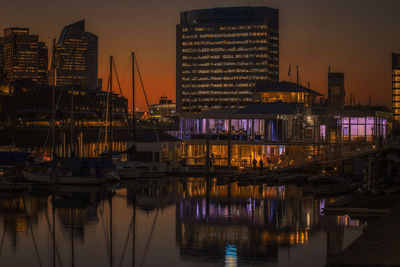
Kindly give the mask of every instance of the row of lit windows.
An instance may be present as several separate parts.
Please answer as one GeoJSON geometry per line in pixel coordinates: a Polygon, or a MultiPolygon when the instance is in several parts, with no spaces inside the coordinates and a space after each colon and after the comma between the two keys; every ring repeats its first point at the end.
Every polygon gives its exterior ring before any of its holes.
{"type": "Polygon", "coordinates": [[[246,51],[267,51],[268,49],[267,47],[261,46],[257,46],[255,47],[242,47],[222,48],[221,47],[215,48],[186,48],[182,49],[182,52],[185,53],[199,53],[218,52],[234,52],[241,51],[239,52],[246,51]]]}
{"type": "Polygon", "coordinates": [[[392,91],[393,95],[400,95],[400,89],[396,89],[392,91]]]}
{"type": "MultiPolygon", "coordinates": [[[[233,102],[238,100],[238,98],[232,97],[228,98],[222,97],[224,98],[214,98],[208,97],[210,98],[201,98],[201,102],[209,102],[216,101],[214,102],[223,101],[231,101],[233,102]]],[[[182,98],[182,102],[198,102],[196,101],[192,101],[197,98],[193,98],[195,99],[189,98],[182,98]]],[[[239,101],[252,101],[252,99],[247,97],[248,98],[244,97],[239,99],[241,100],[239,101]]]]}
{"type": "Polygon", "coordinates": [[[393,71],[393,75],[399,75],[400,77],[400,70],[398,69],[394,69],[393,71]]]}
{"type": "Polygon", "coordinates": [[[255,83],[233,83],[207,83],[205,84],[182,84],[181,88],[215,88],[232,87],[254,87],[255,85],[255,83]]]}
{"type": "Polygon", "coordinates": [[[186,27],[182,28],[182,32],[195,31],[215,31],[216,29],[223,30],[231,31],[232,30],[257,30],[268,29],[268,26],[266,25],[243,25],[239,26],[229,26],[209,27],[198,27],[190,28],[186,27]]]}
{"type": "Polygon", "coordinates": [[[400,76],[393,76],[393,82],[400,82],[400,76]]]}
{"type": "Polygon", "coordinates": [[[251,76],[231,76],[217,77],[213,76],[209,77],[182,77],[182,80],[185,81],[200,81],[219,80],[261,80],[268,79],[268,76],[260,76],[255,75],[251,76]]]}
{"type": "Polygon", "coordinates": [[[215,33],[201,34],[184,34],[182,35],[182,39],[204,38],[223,38],[242,37],[261,36],[267,36],[269,35],[265,32],[244,32],[242,33],[225,33],[219,34],[215,33]]]}
{"type": "Polygon", "coordinates": [[[258,62],[251,61],[247,62],[243,61],[238,61],[240,62],[214,62],[196,63],[192,63],[192,64],[184,62],[183,64],[182,62],[182,67],[201,67],[220,66],[244,66],[263,65],[268,65],[268,61],[264,61],[258,62]]]}
{"type": "Polygon", "coordinates": [[[245,90],[232,90],[214,91],[207,91],[199,90],[201,91],[190,92],[186,91],[182,92],[182,95],[231,95],[235,94],[244,95],[250,95],[252,94],[251,91],[245,90]]]}
{"type": "Polygon", "coordinates": [[[250,44],[264,44],[268,43],[268,40],[266,39],[256,39],[254,40],[239,40],[235,41],[231,40],[211,41],[196,41],[182,42],[182,45],[185,46],[198,46],[211,45],[209,46],[216,45],[231,45],[250,44]]]}
{"type": "Polygon", "coordinates": [[[400,88],[400,83],[393,83],[393,88],[400,88]]]}
{"type": "Polygon", "coordinates": [[[182,56],[182,59],[187,60],[198,60],[217,59],[233,59],[252,58],[267,58],[270,56],[267,54],[235,54],[233,55],[205,55],[199,56],[182,56]]]}
{"type": "Polygon", "coordinates": [[[193,69],[192,71],[188,70],[185,70],[181,72],[184,74],[208,74],[235,73],[250,73],[267,72],[268,70],[264,68],[259,69],[257,68],[252,68],[250,69],[193,69]]]}

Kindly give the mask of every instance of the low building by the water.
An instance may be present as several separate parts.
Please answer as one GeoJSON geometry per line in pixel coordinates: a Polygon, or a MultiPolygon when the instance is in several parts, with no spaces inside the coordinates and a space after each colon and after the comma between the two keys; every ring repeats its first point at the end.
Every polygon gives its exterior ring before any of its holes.
{"type": "Polygon", "coordinates": [[[182,154],[189,165],[205,165],[207,156],[211,166],[259,166],[260,162],[269,167],[300,164],[306,161],[329,159],[339,153],[343,156],[349,153],[367,151],[382,146],[383,142],[390,133],[392,116],[390,112],[367,106],[351,106],[343,107],[339,114],[332,114],[329,104],[317,104],[316,98],[321,94],[306,88],[286,82],[262,84],[253,96],[259,103],[250,104],[246,108],[209,110],[198,113],[179,113],[180,121],[178,136],[183,141],[182,154]]]}
{"type": "MultiPolygon", "coordinates": [[[[69,126],[68,122],[73,115],[75,126],[86,127],[96,127],[105,126],[107,109],[107,93],[98,89],[89,89],[82,86],[59,86],[41,85],[29,80],[19,80],[14,82],[0,84],[0,125],[11,127],[49,127],[52,118],[53,98],[53,89],[54,91],[55,119],[57,127],[69,126]]],[[[127,108],[127,99],[113,93],[112,98],[112,103],[108,108],[112,110],[112,118],[108,118],[112,121],[113,126],[126,126],[127,108]]]]}

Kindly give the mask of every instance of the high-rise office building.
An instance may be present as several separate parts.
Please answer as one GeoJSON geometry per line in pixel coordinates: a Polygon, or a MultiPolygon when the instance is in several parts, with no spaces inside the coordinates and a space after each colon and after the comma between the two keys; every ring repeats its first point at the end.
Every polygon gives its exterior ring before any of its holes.
{"type": "Polygon", "coordinates": [[[392,53],[392,108],[394,119],[394,121],[400,122],[400,53],[392,53]]]}
{"type": "Polygon", "coordinates": [[[3,63],[5,76],[8,81],[13,81],[21,79],[30,79],[39,83],[46,83],[47,69],[48,60],[47,59],[47,48],[44,42],[39,42],[39,35],[31,35],[28,28],[13,28],[4,29],[3,49],[4,57],[3,63]]]}
{"type": "Polygon", "coordinates": [[[38,66],[38,74],[37,82],[41,84],[45,84],[48,83],[48,49],[45,43],[43,42],[39,42],[38,47],[38,59],[39,57],[38,66]]]}
{"type": "Polygon", "coordinates": [[[4,38],[2,37],[0,37],[0,82],[4,77],[4,55],[3,44],[4,38]]]}
{"type": "Polygon", "coordinates": [[[83,20],[64,27],[56,44],[54,49],[55,51],[54,56],[52,59],[52,69],[56,69],[56,81],[57,85],[76,85],[80,84],[87,87],[93,88],[97,88],[98,82],[98,37],[91,33],[85,31],[85,21],[83,20]]]}
{"type": "Polygon", "coordinates": [[[198,111],[207,109],[243,107],[252,101],[252,96],[257,81],[278,81],[279,77],[279,10],[267,7],[228,7],[187,11],[181,13],[180,23],[177,27],[176,54],[176,90],[177,106],[179,111],[198,111]]]}

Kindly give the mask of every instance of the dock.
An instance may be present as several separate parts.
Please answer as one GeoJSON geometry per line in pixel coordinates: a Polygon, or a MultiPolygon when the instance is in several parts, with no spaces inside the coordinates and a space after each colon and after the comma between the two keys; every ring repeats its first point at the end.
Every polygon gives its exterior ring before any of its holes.
{"type": "Polygon", "coordinates": [[[333,258],[325,267],[370,266],[400,266],[400,203],[387,215],[383,217],[376,222],[369,228],[355,241],[340,254],[333,258]]]}

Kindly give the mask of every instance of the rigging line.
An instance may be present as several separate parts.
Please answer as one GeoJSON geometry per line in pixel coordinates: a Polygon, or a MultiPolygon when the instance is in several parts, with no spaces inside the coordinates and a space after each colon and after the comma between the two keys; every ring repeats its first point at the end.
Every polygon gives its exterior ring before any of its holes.
{"type": "Polygon", "coordinates": [[[109,76],[107,86],[107,90],[106,107],[106,115],[105,132],[105,151],[107,148],[108,137],[108,133],[109,113],[109,100],[110,94],[109,90],[110,84],[110,78],[109,76]]]}
{"type": "MultiPolygon", "coordinates": [[[[100,145],[100,141],[102,136],[102,125],[101,123],[100,127],[97,143],[97,147],[98,149],[100,145]]],[[[105,132],[105,136],[106,136],[107,128],[107,121],[108,111],[107,107],[108,103],[106,106],[106,115],[105,113],[106,119],[105,132]]],[[[110,81],[108,77],[107,84],[107,89],[110,81]]],[[[102,120],[104,117],[104,112],[102,115],[102,120]]],[[[107,94],[107,102],[108,100],[108,92],[107,94]]],[[[105,141],[106,139],[107,137],[105,137],[105,141]]],[[[98,151],[99,153],[100,155],[100,151],[98,151]]],[[[105,144],[106,146],[106,143],[105,144]]]]}
{"type": "MultiPolygon", "coordinates": [[[[51,126],[48,130],[46,137],[45,142],[43,146],[43,152],[44,150],[47,145],[48,141],[50,137],[51,130],[51,126]]],[[[56,104],[55,109],[56,110],[58,109],[61,98],[63,91],[61,88],[56,104]]]]}
{"type": "Polygon", "coordinates": [[[155,229],[155,227],[159,212],[160,209],[158,208],[154,219],[152,225],[151,232],[150,230],[150,235],[145,247],[143,256],[141,262],[139,266],[142,267],[144,265],[147,254],[152,237],[155,229]]]}
{"type": "MultiPolygon", "coordinates": [[[[125,110],[125,118],[127,121],[128,127],[130,132],[131,132],[133,138],[133,130],[129,119],[128,108],[128,104],[126,101],[125,110]]],[[[114,60],[113,63],[112,61],[113,65],[117,82],[119,89],[121,97],[123,96],[123,95],[119,79],[117,71],[114,60]]]]}
{"type": "Polygon", "coordinates": [[[131,235],[133,222],[133,217],[132,217],[129,228],[128,234],[125,241],[123,251],[121,255],[120,265],[118,266],[122,267],[123,261],[126,251],[130,235],[131,235]]]}
{"type": "MultiPolygon", "coordinates": [[[[50,234],[51,238],[55,238],[53,236],[52,230],[52,227],[51,227],[47,212],[45,212],[45,217],[47,221],[50,234]]],[[[61,266],[63,266],[59,252],[57,246],[55,246],[56,254],[59,262],[61,266]]]]}
{"type": "MultiPolygon", "coordinates": [[[[146,100],[147,107],[150,113],[150,107],[147,96],[144,86],[142,78],[138,64],[136,57],[136,55],[134,58],[135,64],[139,77],[139,78],[143,92],[145,97],[145,102],[146,100]]],[[[159,144],[162,152],[162,147],[160,141],[159,134],[158,136],[158,131],[156,129],[155,121],[153,121],[153,129],[154,129],[157,140],[157,141],[159,144]]]]}
{"type": "Polygon", "coordinates": [[[26,209],[26,206],[25,199],[23,196],[23,202],[25,214],[27,219],[29,228],[31,233],[33,244],[34,244],[35,252],[40,267],[42,267],[42,263],[40,257],[40,256],[37,245],[36,240],[34,236],[33,230],[31,222],[30,217],[26,209]]]}

